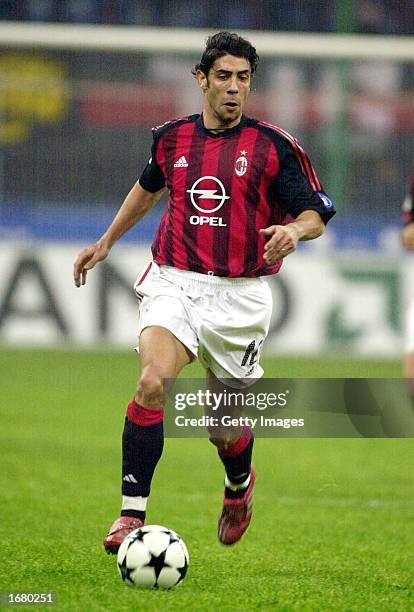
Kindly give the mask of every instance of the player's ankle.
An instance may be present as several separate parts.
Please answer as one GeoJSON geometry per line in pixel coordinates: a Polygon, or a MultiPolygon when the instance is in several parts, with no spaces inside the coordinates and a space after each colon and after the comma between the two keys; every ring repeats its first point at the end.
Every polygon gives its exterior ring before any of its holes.
{"type": "Polygon", "coordinates": [[[232,482],[226,475],[225,480],[225,497],[229,499],[235,499],[243,497],[250,483],[251,479],[250,472],[248,476],[241,479],[239,478],[232,482]]]}
{"type": "Polygon", "coordinates": [[[146,515],[145,511],[136,510],[132,509],[122,509],[120,515],[123,516],[128,516],[133,517],[139,519],[143,522],[145,522],[146,515]]]}

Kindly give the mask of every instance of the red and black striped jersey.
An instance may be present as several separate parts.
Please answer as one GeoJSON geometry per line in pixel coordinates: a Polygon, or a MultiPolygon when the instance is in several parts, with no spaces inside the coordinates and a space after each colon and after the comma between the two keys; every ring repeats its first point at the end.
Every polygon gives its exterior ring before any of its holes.
{"type": "Polygon", "coordinates": [[[227,277],[252,277],[273,274],[279,270],[282,260],[271,266],[266,265],[263,258],[265,239],[258,230],[274,224],[285,224],[305,210],[316,210],[326,223],[335,213],[332,203],[326,195],[306,154],[296,139],[282,129],[260,121],[243,116],[238,126],[220,131],[209,130],[204,127],[201,115],[197,114],[169,122],[153,130],[154,139],[151,157],[139,181],[144,189],[153,193],[165,187],[170,191],[167,208],[162,218],[152,245],[153,258],[160,265],[169,265],[181,269],[227,277]]]}
{"type": "Polygon", "coordinates": [[[402,212],[403,222],[406,224],[414,222],[414,171],[413,171],[410,178],[407,194],[403,202],[402,207],[402,212]]]}

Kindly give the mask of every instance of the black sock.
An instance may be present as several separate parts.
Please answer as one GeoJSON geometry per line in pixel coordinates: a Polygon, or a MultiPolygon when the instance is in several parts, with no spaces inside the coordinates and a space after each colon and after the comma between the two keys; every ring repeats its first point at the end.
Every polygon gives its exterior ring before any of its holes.
{"type": "MultiPolygon", "coordinates": [[[[226,471],[227,478],[234,484],[240,484],[247,480],[250,473],[251,466],[252,452],[254,441],[253,433],[251,431],[251,437],[249,442],[245,448],[237,455],[230,455],[224,450],[218,449],[218,453],[226,471]]],[[[225,496],[231,498],[235,498],[242,497],[246,489],[241,489],[234,491],[226,486],[225,496]]]]}
{"type": "Polygon", "coordinates": [[[146,515],[146,511],[143,511],[131,509],[129,510],[121,510],[120,516],[129,516],[140,519],[143,522],[145,522],[146,515]]]}
{"type": "MultiPolygon", "coordinates": [[[[162,422],[151,425],[138,425],[131,421],[126,416],[122,440],[122,494],[126,496],[137,497],[135,496],[149,497],[151,481],[157,464],[162,454],[164,439],[162,422]]],[[[128,515],[145,520],[145,511],[124,509],[120,512],[122,516],[128,515]]]]}

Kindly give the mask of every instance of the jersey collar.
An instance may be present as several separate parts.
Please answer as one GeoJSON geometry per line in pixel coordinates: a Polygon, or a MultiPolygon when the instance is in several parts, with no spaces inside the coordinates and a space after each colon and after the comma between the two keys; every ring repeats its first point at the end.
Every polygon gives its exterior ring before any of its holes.
{"type": "Polygon", "coordinates": [[[239,133],[243,127],[246,121],[246,116],[242,115],[240,122],[235,126],[231,128],[227,128],[220,130],[216,131],[208,129],[204,126],[203,117],[201,113],[196,120],[196,126],[198,130],[209,136],[213,138],[227,138],[239,133]]]}

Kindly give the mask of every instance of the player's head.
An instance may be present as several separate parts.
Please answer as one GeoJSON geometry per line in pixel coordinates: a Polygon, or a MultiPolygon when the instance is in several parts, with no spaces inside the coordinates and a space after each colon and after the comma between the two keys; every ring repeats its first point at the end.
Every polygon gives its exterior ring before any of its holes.
{"type": "Polygon", "coordinates": [[[207,39],[206,47],[200,62],[193,71],[204,94],[204,117],[212,120],[219,127],[231,127],[239,122],[250,88],[251,78],[256,69],[258,62],[258,56],[255,49],[250,42],[236,34],[225,32],[220,32],[207,39]]]}
{"type": "Polygon", "coordinates": [[[228,54],[238,57],[245,58],[249,63],[252,76],[256,70],[259,59],[256,50],[248,40],[243,38],[235,33],[231,33],[223,31],[208,37],[205,50],[200,61],[195,67],[193,71],[194,76],[200,69],[208,79],[209,72],[216,60],[228,54]]]}

